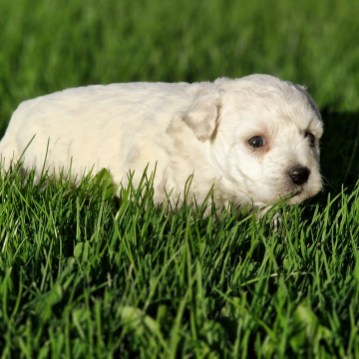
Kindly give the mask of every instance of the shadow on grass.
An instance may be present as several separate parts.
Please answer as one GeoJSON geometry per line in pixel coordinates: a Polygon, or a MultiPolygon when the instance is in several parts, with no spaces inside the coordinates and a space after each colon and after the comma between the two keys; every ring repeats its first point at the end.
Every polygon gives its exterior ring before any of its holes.
{"type": "Polygon", "coordinates": [[[359,176],[359,113],[336,113],[324,111],[322,113],[325,129],[321,144],[321,161],[322,173],[325,179],[325,192],[332,192],[335,194],[341,191],[342,185],[350,191],[354,188],[359,176]]]}

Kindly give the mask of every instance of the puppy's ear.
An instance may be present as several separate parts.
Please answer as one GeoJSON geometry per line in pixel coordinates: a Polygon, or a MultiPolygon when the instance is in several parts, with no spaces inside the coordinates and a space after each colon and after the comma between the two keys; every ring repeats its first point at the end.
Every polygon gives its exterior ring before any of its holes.
{"type": "Polygon", "coordinates": [[[214,138],[219,121],[220,113],[221,101],[220,97],[219,92],[215,91],[208,91],[204,90],[198,92],[194,101],[188,111],[184,112],[182,119],[193,132],[198,139],[203,142],[214,138]]]}

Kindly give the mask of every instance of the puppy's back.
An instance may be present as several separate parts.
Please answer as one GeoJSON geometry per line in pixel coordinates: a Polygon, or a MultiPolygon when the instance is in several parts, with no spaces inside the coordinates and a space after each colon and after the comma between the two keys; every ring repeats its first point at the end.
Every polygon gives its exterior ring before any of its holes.
{"type": "Polygon", "coordinates": [[[5,135],[0,143],[0,151],[5,171],[12,161],[17,162],[26,149],[23,159],[23,164],[26,169],[43,167],[45,159],[57,168],[68,168],[70,163],[76,172],[84,172],[92,165],[96,169],[105,167],[109,164],[117,163],[121,164],[121,159],[134,144],[159,139],[175,115],[188,109],[193,100],[195,93],[207,87],[213,87],[212,83],[152,83],[141,82],[104,85],[93,85],[85,87],[73,88],[22,102],[13,115],[5,135]]]}

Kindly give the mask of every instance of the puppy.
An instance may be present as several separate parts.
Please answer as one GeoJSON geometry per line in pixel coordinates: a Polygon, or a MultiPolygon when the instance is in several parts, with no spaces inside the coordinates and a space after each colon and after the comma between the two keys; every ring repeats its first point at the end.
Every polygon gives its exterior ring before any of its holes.
{"type": "Polygon", "coordinates": [[[324,132],[320,114],[313,100],[304,88],[269,75],[256,74],[237,79],[220,78],[213,82],[190,83],[130,83],[92,86],[69,89],[23,102],[14,113],[4,137],[0,143],[0,151],[5,172],[11,167],[11,163],[20,159],[25,170],[34,169],[39,177],[44,169],[56,176],[63,171],[76,181],[89,172],[93,174],[104,168],[109,170],[115,183],[127,185],[129,170],[133,173],[133,184],[138,185],[144,170],[155,171],[154,182],[154,201],[161,204],[168,196],[176,203],[181,202],[188,179],[192,178],[189,190],[190,198],[202,202],[212,188],[215,205],[249,205],[259,207],[267,206],[284,197],[291,204],[298,203],[316,194],[322,186],[319,164],[319,140],[324,132]]]}

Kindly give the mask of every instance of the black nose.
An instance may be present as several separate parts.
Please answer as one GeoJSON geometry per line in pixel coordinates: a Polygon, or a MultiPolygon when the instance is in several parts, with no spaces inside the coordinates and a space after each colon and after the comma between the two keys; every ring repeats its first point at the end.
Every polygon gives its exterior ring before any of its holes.
{"type": "Polygon", "coordinates": [[[289,170],[288,174],[294,184],[298,185],[302,185],[307,182],[308,179],[310,174],[310,170],[306,167],[298,166],[297,167],[293,167],[293,168],[289,170]]]}

